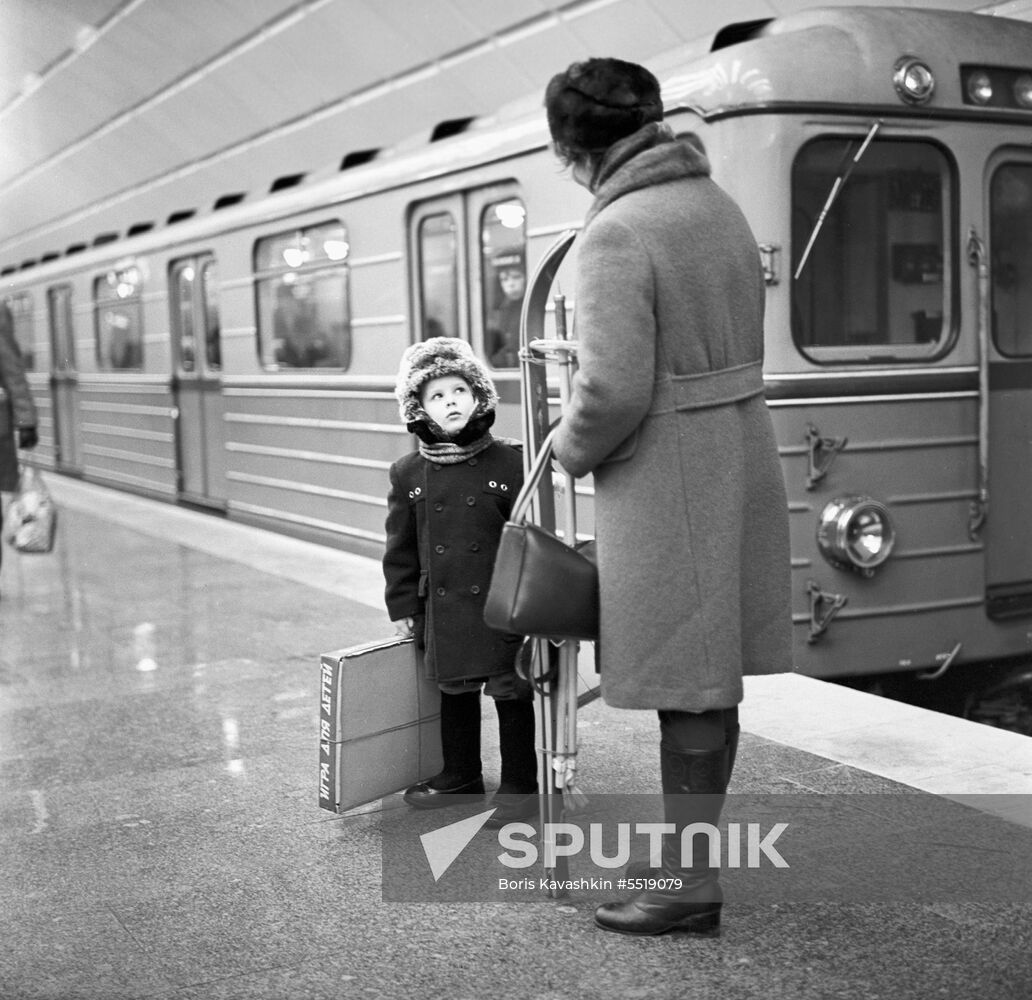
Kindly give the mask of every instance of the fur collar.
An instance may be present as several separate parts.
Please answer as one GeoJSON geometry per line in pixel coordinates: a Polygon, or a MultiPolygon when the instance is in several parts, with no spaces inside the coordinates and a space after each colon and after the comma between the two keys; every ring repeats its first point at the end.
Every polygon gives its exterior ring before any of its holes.
{"type": "Polygon", "coordinates": [[[699,139],[690,133],[675,137],[667,123],[653,123],[645,126],[611,146],[600,161],[592,178],[590,187],[595,199],[586,217],[585,226],[605,207],[628,192],[687,177],[710,175],[710,165],[699,139]]]}

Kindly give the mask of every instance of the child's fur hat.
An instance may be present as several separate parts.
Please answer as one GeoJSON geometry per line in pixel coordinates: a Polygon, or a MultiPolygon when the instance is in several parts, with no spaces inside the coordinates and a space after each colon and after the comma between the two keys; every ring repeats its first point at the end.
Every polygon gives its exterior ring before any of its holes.
{"type": "Polygon", "coordinates": [[[600,152],[649,123],[662,121],[663,113],[660,86],[655,76],[643,66],[613,58],[593,58],[573,63],[565,72],[555,75],[547,86],[544,102],[554,149],[561,160],[569,164],[588,154],[600,152]]]}
{"type": "Polygon", "coordinates": [[[395,391],[402,420],[408,425],[421,421],[429,421],[420,398],[422,386],[431,379],[447,375],[458,375],[466,381],[477,402],[474,418],[493,413],[498,402],[496,389],[485,368],[466,341],[448,337],[435,337],[410,346],[402,355],[395,391]]]}

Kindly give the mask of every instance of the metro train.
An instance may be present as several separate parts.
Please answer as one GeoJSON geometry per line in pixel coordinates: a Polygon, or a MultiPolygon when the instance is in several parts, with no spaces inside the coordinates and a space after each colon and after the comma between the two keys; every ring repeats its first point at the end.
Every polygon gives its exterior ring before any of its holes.
{"type": "MultiPolygon", "coordinates": [[[[934,703],[992,724],[1032,733],[1032,69],[1032,23],[976,14],[908,9],[838,7],[726,27],[705,54],[674,51],[655,63],[671,126],[701,138],[718,182],[741,204],[755,233],[767,287],[765,380],[789,494],[796,670],[934,703]]],[[[537,95],[486,120],[443,122],[428,141],[377,154],[349,154],[331,176],[237,203],[213,196],[213,210],[143,231],[102,235],[41,259],[0,266],[1,295],[9,302],[43,417],[40,446],[25,458],[45,468],[377,557],[382,547],[388,465],[414,443],[399,421],[392,388],[400,354],[414,339],[440,333],[468,339],[493,369],[502,402],[496,432],[519,437],[520,374],[503,322],[502,270],[533,269],[560,233],[579,225],[590,199],[556,166],[537,95]]],[[[576,290],[568,261],[557,280],[576,316],[576,290]]],[[[584,532],[590,534],[591,482],[578,485],[584,532]]]]}

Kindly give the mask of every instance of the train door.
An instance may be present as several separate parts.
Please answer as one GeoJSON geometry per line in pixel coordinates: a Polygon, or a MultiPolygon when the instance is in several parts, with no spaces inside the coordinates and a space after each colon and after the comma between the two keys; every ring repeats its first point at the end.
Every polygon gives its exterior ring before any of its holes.
{"type": "Polygon", "coordinates": [[[48,323],[51,347],[51,392],[53,409],[55,462],[60,471],[76,474],[81,473],[81,433],[79,415],[79,394],[72,306],[72,285],[59,285],[47,290],[48,323]]]}
{"type": "Polygon", "coordinates": [[[988,282],[982,281],[981,325],[989,327],[982,341],[988,340],[988,499],[985,526],[987,595],[987,609],[991,618],[1004,618],[1032,615],[1032,531],[1028,530],[1032,511],[1032,155],[1025,150],[1002,151],[990,161],[987,176],[988,221],[988,282]]]}
{"type": "Polygon", "coordinates": [[[518,319],[526,284],[526,212],[514,183],[504,181],[417,205],[411,217],[412,256],[418,270],[414,284],[416,295],[414,312],[423,338],[441,335],[468,338],[494,369],[517,371],[518,319]]]}
{"type": "Polygon", "coordinates": [[[457,194],[421,203],[415,207],[410,218],[410,237],[416,270],[413,283],[415,298],[413,313],[419,340],[440,336],[469,339],[467,283],[464,279],[464,261],[466,254],[465,225],[465,206],[461,195],[457,194]]]}
{"type": "Polygon", "coordinates": [[[415,262],[413,315],[421,338],[443,335],[466,338],[491,369],[501,404],[497,426],[500,433],[519,435],[519,320],[527,282],[527,231],[525,207],[515,182],[505,181],[483,186],[417,205],[410,218],[411,259],[415,262]]]}
{"type": "Polygon", "coordinates": [[[173,261],[170,273],[170,302],[174,375],[173,384],[176,412],[178,492],[181,500],[221,509],[226,507],[226,470],[221,350],[216,263],[211,255],[204,255],[173,261]]]}

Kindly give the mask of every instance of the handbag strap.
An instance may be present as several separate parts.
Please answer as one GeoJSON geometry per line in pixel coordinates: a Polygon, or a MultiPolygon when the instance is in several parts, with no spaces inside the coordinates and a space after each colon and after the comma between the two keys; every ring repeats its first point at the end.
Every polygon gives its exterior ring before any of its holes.
{"type": "Polygon", "coordinates": [[[532,502],[544,472],[548,467],[553,451],[553,441],[557,428],[552,428],[542,442],[541,446],[528,472],[523,485],[514,503],[510,516],[510,522],[523,523],[526,519],[532,502]]]}

